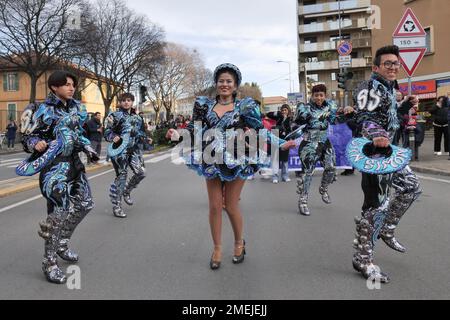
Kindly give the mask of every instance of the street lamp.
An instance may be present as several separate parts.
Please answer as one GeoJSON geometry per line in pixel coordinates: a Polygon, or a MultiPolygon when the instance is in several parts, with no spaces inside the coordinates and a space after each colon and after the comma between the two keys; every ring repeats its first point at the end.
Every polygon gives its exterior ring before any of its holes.
{"type": "Polygon", "coordinates": [[[291,93],[293,91],[292,89],[291,82],[292,84],[291,75],[291,66],[290,62],[282,60],[275,61],[278,63],[287,63],[289,66],[289,77],[290,85],[290,89],[291,93]]]}

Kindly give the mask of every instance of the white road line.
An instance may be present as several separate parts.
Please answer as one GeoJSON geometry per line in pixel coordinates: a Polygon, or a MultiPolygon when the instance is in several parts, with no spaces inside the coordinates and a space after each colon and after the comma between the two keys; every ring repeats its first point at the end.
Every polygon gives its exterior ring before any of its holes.
{"type": "Polygon", "coordinates": [[[167,153],[169,154],[164,154],[160,156],[153,158],[150,159],[145,161],[145,163],[156,163],[160,161],[164,160],[171,157],[171,153],[167,153]]]}
{"type": "Polygon", "coordinates": [[[6,207],[0,209],[0,213],[1,213],[8,210],[12,209],[23,204],[25,204],[32,201],[36,200],[42,197],[42,195],[38,195],[38,196],[33,197],[29,199],[22,201],[6,207]]]}
{"type": "Polygon", "coordinates": [[[3,164],[0,164],[0,167],[9,167],[16,166],[22,161],[18,161],[14,162],[7,163],[3,164]]]}
{"type": "Polygon", "coordinates": [[[15,159],[1,160],[0,161],[0,165],[3,164],[10,162],[14,162],[22,160],[22,158],[13,158],[15,159]]]}
{"type": "MultiPolygon", "coordinates": [[[[0,209],[0,213],[14,208],[19,206],[33,201],[38,199],[42,197],[42,195],[38,195],[31,198],[14,204],[0,209]]],[[[114,171],[114,169],[111,169],[106,171],[89,177],[89,179],[93,179],[100,176],[107,174],[114,171]]]]}
{"type": "Polygon", "coordinates": [[[450,184],[450,180],[447,180],[435,178],[429,177],[418,175],[416,176],[421,179],[428,180],[432,181],[441,182],[445,183],[450,184]]]}
{"type": "MultiPolygon", "coordinates": [[[[38,195],[31,198],[14,204],[0,209],[0,213],[1,213],[27,203],[38,199],[42,197],[42,195],[38,195]]],[[[98,177],[109,173],[114,171],[114,169],[111,169],[95,175],[89,177],[89,179],[93,179],[98,177]]],[[[156,157],[149,160],[156,160],[154,159],[165,157],[164,159],[170,157],[171,153],[169,152],[168,154],[164,154],[158,157],[156,157]]],[[[163,159],[158,160],[159,161],[163,159]]]]}
{"type": "Polygon", "coordinates": [[[172,162],[173,164],[178,165],[185,164],[186,161],[181,157],[178,157],[172,160],[172,162]]]}

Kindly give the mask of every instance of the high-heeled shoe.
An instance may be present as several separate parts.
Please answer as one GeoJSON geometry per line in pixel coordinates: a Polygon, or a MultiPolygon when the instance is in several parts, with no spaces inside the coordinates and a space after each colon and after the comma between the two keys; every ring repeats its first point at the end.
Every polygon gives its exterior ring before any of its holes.
{"type": "Polygon", "coordinates": [[[245,260],[244,259],[246,253],[245,246],[245,241],[243,238],[242,243],[242,244],[239,242],[235,243],[235,246],[235,248],[242,249],[241,254],[237,256],[235,254],[233,257],[232,262],[235,264],[241,263],[245,260]],[[236,245],[240,245],[238,246],[236,246],[236,245]]]}
{"type": "MultiPolygon", "coordinates": [[[[214,255],[214,251],[211,257],[210,264],[210,268],[213,270],[219,269],[221,264],[221,260],[213,260],[214,255]]],[[[214,246],[215,251],[218,247],[220,250],[221,246],[222,245],[218,245],[214,246]]]]}

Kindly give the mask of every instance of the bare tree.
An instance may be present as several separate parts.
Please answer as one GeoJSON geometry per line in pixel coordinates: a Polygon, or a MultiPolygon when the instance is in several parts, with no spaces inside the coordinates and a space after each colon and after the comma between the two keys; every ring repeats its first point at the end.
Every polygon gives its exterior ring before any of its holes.
{"type": "Polygon", "coordinates": [[[22,71],[29,75],[31,82],[30,102],[34,102],[36,98],[36,82],[42,74],[61,64],[68,45],[68,37],[74,32],[68,28],[68,20],[72,11],[79,5],[81,0],[0,0],[0,65],[1,69],[9,68],[22,71]]]}
{"type": "Polygon", "coordinates": [[[261,101],[262,101],[262,93],[257,83],[245,83],[245,84],[241,86],[238,90],[239,95],[242,97],[251,97],[256,100],[261,101]]]}
{"type": "Polygon", "coordinates": [[[98,0],[89,10],[82,23],[83,35],[74,41],[76,63],[91,71],[100,91],[105,108],[105,113],[108,114],[112,103],[119,93],[125,90],[129,90],[141,80],[139,74],[144,68],[148,68],[160,58],[162,46],[163,33],[162,29],[151,23],[146,17],[138,15],[128,8],[123,0],[98,0]]]}
{"type": "Polygon", "coordinates": [[[206,68],[203,60],[195,49],[192,56],[192,66],[193,64],[192,74],[189,75],[189,81],[188,85],[190,86],[189,91],[192,96],[198,96],[203,95],[210,96],[215,90],[214,82],[213,77],[213,72],[206,68]]]}
{"type": "Polygon", "coordinates": [[[199,64],[200,58],[198,52],[178,44],[171,43],[167,43],[164,49],[164,57],[148,75],[149,87],[149,97],[152,102],[156,112],[163,107],[166,111],[166,117],[168,120],[173,112],[176,100],[183,97],[191,96],[205,89],[209,86],[207,81],[208,73],[203,66],[199,64]]]}

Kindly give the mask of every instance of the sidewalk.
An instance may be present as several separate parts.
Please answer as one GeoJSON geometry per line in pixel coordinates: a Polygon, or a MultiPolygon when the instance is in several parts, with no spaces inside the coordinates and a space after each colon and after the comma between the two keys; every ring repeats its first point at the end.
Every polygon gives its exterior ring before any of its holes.
{"type": "Polygon", "coordinates": [[[419,149],[419,161],[412,161],[409,166],[416,172],[449,176],[450,176],[450,165],[449,154],[444,152],[443,145],[441,146],[442,156],[438,156],[434,155],[434,139],[433,135],[427,134],[423,143],[419,149]]]}
{"type": "MultiPolygon", "coordinates": [[[[39,174],[30,177],[20,176],[13,178],[5,180],[0,180],[0,198],[6,197],[6,196],[25,191],[30,190],[39,186],[39,174]]],[[[85,165],[86,173],[93,172],[105,168],[112,167],[111,162],[104,162],[97,164],[85,165]]],[[[154,149],[149,152],[145,152],[144,156],[155,153],[167,150],[171,147],[168,146],[162,146],[154,149]]],[[[7,154],[19,152],[24,151],[21,149],[19,150],[10,152],[0,152],[0,154],[7,154]]]]}
{"type": "Polygon", "coordinates": [[[15,144],[15,146],[13,150],[8,149],[6,146],[3,146],[3,148],[0,148],[0,155],[11,154],[23,152],[23,149],[22,144],[18,143],[20,144],[15,144]]]}

